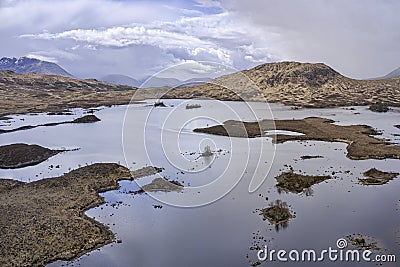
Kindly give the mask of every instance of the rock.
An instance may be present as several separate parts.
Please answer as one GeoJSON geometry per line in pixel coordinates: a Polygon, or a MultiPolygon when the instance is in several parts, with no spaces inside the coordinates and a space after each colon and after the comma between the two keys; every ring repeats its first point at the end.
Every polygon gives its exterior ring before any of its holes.
{"type": "Polygon", "coordinates": [[[85,116],[78,118],[72,121],[72,123],[91,123],[100,121],[100,119],[94,115],[85,115],[85,116]]]}

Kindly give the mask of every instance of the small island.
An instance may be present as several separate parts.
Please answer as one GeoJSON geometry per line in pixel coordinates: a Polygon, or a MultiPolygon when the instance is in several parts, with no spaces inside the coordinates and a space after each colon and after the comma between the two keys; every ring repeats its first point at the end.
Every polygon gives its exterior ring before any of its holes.
{"type": "Polygon", "coordinates": [[[163,178],[155,178],[152,182],[146,185],[142,186],[142,191],[145,192],[155,192],[159,191],[166,192],[173,192],[171,191],[181,192],[183,189],[183,185],[178,182],[179,181],[168,181],[167,179],[163,178]]]}
{"type": "Polygon", "coordinates": [[[37,145],[34,144],[32,145],[21,143],[0,146],[0,169],[13,169],[36,165],[44,161],[53,156],[67,150],[54,150],[37,145]]]}
{"type": "Polygon", "coordinates": [[[324,181],[333,178],[330,176],[315,176],[298,174],[293,172],[288,171],[290,172],[285,172],[276,177],[275,177],[277,181],[276,187],[278,188],[278,192],[281,191],[289,192],[294,193],[301,193],[310,188],[312,185],[320,183],[324,181]]]}
{"type": "Polygon", "coordinates": [[[399,173],[391,172],[386,172],[375,169],[377,168],[372,168],[365,172],[364,171],[364,176],[368,178],[365,178],[359,179],[360,183],[364,185],[381,185],[386,184],[391,180],[392,180],[399,175],[399,173]]]}
{"type": "Polygon", "coordinates": [[[194,132],[198,132],[224,136],[248,138],[261,137],[265,137],[264,131],[275,130],[282,130],[302,133],[302,135],[295,135],[279,134],[268,136],[273,138],[274,143],[283,143],[289,141],[302,141],[309,140],[331,142],[340,142],[348,144],[347,149],[347,157],[354,160],[375,159],[400,159],[400,145],[395,145],[384,139],[373,137],[382,133],[367,125],[355,125],[343,126],[334,124],[333,120],[317,117],[307,117],[309,118],[294,120],[264,120],[256,122],[246,122],[230,120],[226,121],[223,125],[219,125],[203,128],[194,129],[194,132]]]}
{"type": "Polygon", "coordinates": [[[0,134],[4,133],[8,133],[15,132],[19,131],[32,129],[37,127],[54,126],[65,124],[76,123],[76,124],[83,123],[92,123],[96,122],[101,121],[99,118],[94,115],[85,115],[85,116],[75,119],[71,121],[58,122],[48,123],[36,125],[27,125],[12,129],[0,129],[0,134]]]}
{"type": "Polygon", "coordinates": [[[378,246],[378,242],[374,239],[376,238],[370,237],[359,233],[357,234],[351,234],[346,236],[346,237],[350,242],[350,244],[359,250],[373,250],[377,251],[382,249],[378,246]]]}
{"type": "Polygon", "coordinates": [[[271,202],[267,208],[260,209],[260,215],[262,215],[264,220],[267,220],[278,228],[282,226],[282,227],[286,227],[289,220],[295,217],[295,215],[291,212],[287,203],[283,201],[279,200],[274,201],[276,202],[271,202]]]}

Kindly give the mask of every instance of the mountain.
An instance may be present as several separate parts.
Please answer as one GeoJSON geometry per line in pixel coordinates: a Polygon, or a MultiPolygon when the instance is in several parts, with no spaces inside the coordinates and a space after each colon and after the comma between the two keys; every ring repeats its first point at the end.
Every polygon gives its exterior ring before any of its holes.
{"type": "Polygon", "coordinates": [[[106,82],[114,84],[117,84],[130,86],[139,87],[141,83],[137,80],[128,76],[119,74],[112,74],[104,76],[99,80],[106,82]]]}
{"type": "Polygon", "coordinates": [[[175,78],[164,78],[158,77],[152,76],[154,77],[150,77],[144,80],[143,85],[145,87],[165,87],[163,86],[171,87],[175,87],[180,85],[185,82],[175,78]]]}
{"type": "Polygon", "coordinates": [[[44,61],[38,59],[25,57],[17,58],[10,58],[4,57],[0,59],[0,70],[10,70],[19,73],[28,73],[32,72],[42,74],[50,74],[64,76],[68,77],[72,77],[72,75],[55,63],[44,61]]]}
{"type": "Polygon", "coordinates": [[[20,74],[10,71],[0,71],[0,116],[10,114],[36,112],[61,111],[66,108],[79,107],[85,108],[106,105],[116,105],[129,103],[133,95],[135,100],[162,98],[209,98],[221,100],[239,100],[276,102],[295,106],[319,108],[358,105],[368,105],[378,102],[384,102],[391,106],[400,107],[400,78],[373,80],[357,80],[346,77],[324,64],[320,63],[279,62],[260,65],[254,68],[218,77],[210,82],[189,86],[173,88],[164,87],[148,88],[138,91],[134,87],[112,84],[95,80],[79,80],[67,77],[32,73],[20,74]]]}
{"type": "Polygon", "coordinates": [[[285,104],[306,107],[327,107],[357,105],[368,105],[378,101],[385,102],[393,106],[400,106],[400,78],[376,80],[356,80],[344,76],[325,64],[320,63],[279,62],[277,63],[269,63],[260,65],[248,70],[222,76],[208,83],[187,87],[177,88],[169,92],[164,98],[212,98],[222,100],[243,100],[277,102],[285,104]]]}
{"type": "Polygon", "coordinates": [[[150,77],[152,78],[145,79],[143,82],[143,86],[146,87],[165,87],[163,86],[171,87],[182,87],[196,85],[204,83],[213,80],[210,78],[193,78],[186,80],[183,81],[175,78],[170,78],[150,77]]]}
{"type": "Polygon", "coordinates": [[[382,77],[385,78],[391,78],[400,77],[400,67],[396,69],[384,76],[382,77]]]}
{"type": "Polygon", "coordinates": [[[214,79],[210,78],[191,78],[193,79],[189,79],[182,82],[182,85],[180,85],[177,87],[192,86],[197,85],[212,81],[214,79]]]}
{"type": "Polygon", "coordinates": [[[183,81],[175,78],[159,77],[148,77],[140,81],[128,76],[119,74],[111,74],[102,77],[98,80],[110,83],[115,84],[125,85],[137,87],[143,87],[143,86],[147,88],[152,87],[179,87],[195,85],[202,83],[213,80],[210,78],[203,78],[205,79],[194,78],[183,81]]]}

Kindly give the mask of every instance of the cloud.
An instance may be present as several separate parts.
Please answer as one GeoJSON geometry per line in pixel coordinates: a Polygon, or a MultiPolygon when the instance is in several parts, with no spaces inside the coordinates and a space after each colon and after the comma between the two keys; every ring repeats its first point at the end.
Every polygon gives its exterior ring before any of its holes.
{"type": "Polygon", "coordinates": [[[89,29],[95,27],[109,27],[119,25],[125,25],[132,22],[143,23],[154,21],[156,18],[163,21],[174,20],[179,16],[181,12],[179,8],[174,8],[156,1],[123,1],[101,0],[8,0],[7,7],[0,6],[0,15],[2,22],[0,25],[0,29],[9,28],[20,29],[34,32],[74,29],[83,27],[89,29]]]}
{"type": "Polygon", "coordinates": [[[57,59],[53,57],[44,56],[36,53],[31,53],[33,54],[27,54],[26,57],[33,58],[44,61],[52,62],[53,63],[57,63],[57,59]]]}
{"type": "Polygon", "coordinates": [[[231,63],[229,53],[226,49],[218,47],[212,42],[184,33],[175,31],[167,31],[163,30],[163,25],[138,25],[130,27],[114,27],[102,30],[93,29],[89,30],[79,29],[52,34],[53,33],[45,33],[33,35],[23,35],[19,37],[35,38],[48,40],[65,39],[72,39],[75,41],[84,43],[90,48],[101,46],[118,48],[142,45],[148,45],[157,47],[164,50],[170,51],[179,50],[187,56],[195,57],[204,54],[210,54],[227,63],[231,63]]]}
{"type": "Polygon", "coordinates": [[[76,42],[70,49],[75,50],[80,48],[104,50],[109,49],[131,48],[136,49],[141,46],[150,46],[161,50],[168,54],[172,55],[174,59],[172,63],[188,60],[213,61],[241,68],[257,63],[273,59],[272,53],[266,53],[266,47],[256,45],[263,45],[257,32],[249,31],[249,26],[236,20],[228,11],[216,14],[203,14],[199,16],[181,16],[174,21],[162,20],[156,20],[145,23],[130,23],[129,25],[88,29],[81,28],[59,32],[53,32],[45,31],[41,33],[27,34],[20,35],[20,38],[29,38],[35,40],[62,41],[63,40],[76,42]]]}
{"type": "Polygon", "coordinates": [[[219,77],[219,76],[238,71],[238,70],[226,65],[216,63],[212,62],[205,62],[189,60],[184,60],[171,67],[167,68],[156,74],[156,77],[163,78],[174,77],[182,81],[191,79],[195,79],[199,81],[208,81],[209,79],[219,77]]]}
{"type": "Polygon", "coordinates": [[[197,6],[202,7],[208,8],[212,8],[216,7],[218,8],[222,8],[222,6],[220,2],[221,1],[215,0],[196,0],[197,6]]]}
{"type": "Polygon", "coordinates": [[[312,62],[324,62],[350,77],[365,78],[380,76],[399,66],[400,20],[400,2],[393,0],[376,1],[372,0],[335,1],[321,0],[265,0],[261,1],[217,0],[124,1],[114,0],[5,0],[0,3],[0,34],[2,38],[0,48],[4,56],[17,56],[32,55],[36,57],[50,58],[78,77],[98,77],[111,73],[119,73],[132,76],[136,78],[149,75],[171,65],[187,61],[213,61],[241,69],[272,61],[289,60],[312,62]]]}
{"type": "Polygon", "coordinates": [[[251,26],[237,19],[234,14],[225,10],[219,1],[211,0],[187,1],[133,1],[99,0],[8,0],[6,5],[0,6],[0,16],[2,20],[0,27],[0,33],[3,38],[0,47],[5,56],[16,56],[29,55],[50,59],[57,62],[78,77],[97,77],[110,73],[120,73],[137,77],[149,75],[165,67],[188,60],[211,61],[230,65],[240,69],[247,68],[265,60],[271,60],[273,53],[261,55],[260,51],[265,51],[266,44],[257,31],[250,30],[251,26]]]}
{"type": "MultiPolygon", "coordinates": [[[[222,0],[223,6],[228,10],[235,13],[240,21],[246,21],[265,35],[275,34],[275,38],[269,44],[269,51],[279,55],[280,59],[313,62],[325,62],[349,77],[366,78],[380,76],[400,66],[400,33],[399,29],[400,25],[400,1],[392,0],[377,1],[371,0],[336,1],[324,0],[299,0],[295,1],[283,0],[266,0],[262,1],[252,0],[245,1],[233,0],[222,0]]],[[[249,61],[253,55],[247,55],[249,61]]]]}
{"type": "Polygon", "coordinates": [[[64,50],[53,50],[51,51],[38,51],[32,52],[26,55],[27,57],[31,57],[39,59],[56,63],[58,62],[58,59],[69,60],[73,61],[79,59],[79,56],[64,50]]]}

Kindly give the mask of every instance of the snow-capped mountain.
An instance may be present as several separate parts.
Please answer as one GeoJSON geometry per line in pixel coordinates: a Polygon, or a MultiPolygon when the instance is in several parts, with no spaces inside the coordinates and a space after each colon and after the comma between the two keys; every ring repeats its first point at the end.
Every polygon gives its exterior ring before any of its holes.
{"type": "Polygon", "coordinates": [[[10,58],[4,57],[0,59],[0,70],[10,70],[19,73],[26,73],[33,72],[41,74],[51,74],[69,77],[73,77],[72,75],[55,63],[44,61],[38,59],[25,57],[17,58],[10,58]]]}

